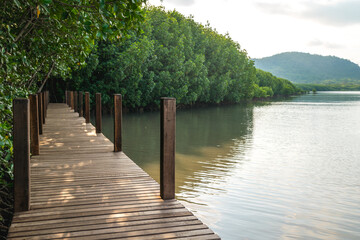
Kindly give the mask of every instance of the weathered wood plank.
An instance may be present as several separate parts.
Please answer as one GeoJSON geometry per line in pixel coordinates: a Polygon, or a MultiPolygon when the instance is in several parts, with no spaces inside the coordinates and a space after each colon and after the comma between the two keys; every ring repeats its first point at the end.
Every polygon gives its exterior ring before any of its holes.
{"type": "Polygon", "coordinates": [[[78,92],[76,91],[74,91],[73,95],[74,93],[74,112],[78,112],[78,92]]]}
{"type": "Polygon", "coordinates": [[[89,92],[85,92],[85,115],[86,123],[90,123],[90,96],[89,92]]]}
{"type": "Polygon", "coordinates": [[[82,198],[68,199],[64,201],[42,202],[35,202],[31,204],[31,209],[38,209],[51,208],[65,206],[69,207],[70,206],[77,206],[86,204],[99,203],[107,203],[117,201],[122,201],[123,198],[125,202],[126,201],[131,201],[139,199],[142,199],[157,198],[159,194],[159,192],[155,192],[151,193],[145,193],[133,194],[130,198],[129,196],[128,198],[129,194],[124,194],[120,195],[120,194],[117,195],[113,194],[107,197],[105,196],[100,195],[91,198],[89,197],[82,198]]]}
{"type": "Polygon", "coordinates": [[[134,207],[130,208],[127,206],[120,206],[98,207],[97,208],[93,207],[88,209],[79,209],[68,212],[53,211],[51,214],[35,213],[25,215],[19,214],[13,221],[14,223],[18,222],[22,222],[31,221],[29,222],[38,221],[74,218],[81,217],[101,215],[112,214],[118,214],[129,213],[150,211],[166,209],[179,209],[184,208],[180,203],[176,202],[167,202],[165,203],[157,203],[138,205],[134,207]]]}
{"type": "Polygon", "coordinates": [[[30,209],[30,143],[30,122],[29,103],[29,99],[13,99],[13,120],[14,124],[13,129],[13,137],[14,159],[14,212],[26,211],[30,209]]]}
{"type": "Polygon", "coordinates": [[[122,150],[122,98],[121,94],[115,94],[114,97],[114,152],[121,152],[122,150]]]}
{"type": "Polygon", "coordinates": [[[85,231],[103,229],[119,228],[132,226],[136,226],[156,224],[170,222],[189,221],[193,221],[198,219],[194,216],[178,216],[174,215],[169,218],[163,218],[163,217],[146,220],[138,220],[127,222],[113,222],[107,223],[109,222],[95,221],[88,225],[72,226],[60,226],[57,228],[49,228],[40,230],[26,229],[23,231],[19,231],[14,233],[10,233],[8,237],[15,237],[40,235],[60,233],[85,231]]]}
{"type": "Polygon", "coordinates": [[[102,131],[102,112],[101,99],[101,95],[100,93],[96,93],[96,133],[101,133],[102,131]]]}
{"type": "Polygon", "coordinates": [[[43,125],[45,124],[46,114],[46,99],[45,92],[41,92],[42,98],[41,96],[42,102],[42,121],[43,125]]]}
{"type": "Polygon", "coordinates": [[[38,97],[36,94],[32,94],[29,96],[30,104],[30,144],[31,154],[34,155],[39,155],[40,153],[40,149],[39,130],[38,111],[38,97]]]}
{"type": "MultiPolygon", "coordinates": [[[[151,224],[147,224],[131,226],[116,226],[117,224],[112,228],[108,227],[103,229],[91,229],[71,232],[47,234],[39,236],[34,236],[27,239],[45,239],[62,238],[65,236],[69,238],[73,238],[86,237],[86,239],[97,239],[100,237],[95,235],[116,234],[116,233],[121,234],[126,234],[125,236],[130,235],[128,234],[134,235],[134,232],[138,232],[150,230],[155,231],[160,228],[184,227],[192,228],[196,225],[201,225],[201,222],[198,220],[189,220],[191,221],[171,222],[172,221],[166,222],[162,222],[160,223],[154,222],[151,224]]],[[[121,235],[115,236],[120,237],[121,235]]]]}
{"type": "Polygon", "coordinates": [[[38,95],[38,118],[39,130],[39,134],[42,135],[43,128],[42,115],[43,114],[42,107],[43,109],[42,102],[42,94],[40,93],[36,94],[38,95]]]}
{"type": "MultiPolygon", "coordinates": [[[[31,173],[30,211],[15,213],[9,232],[8,239],[104,239],[115,238],[138,239],[170,239],[174,238],[189,239],[220,239],[208,227],[204,225],[178,201],[174,200],[163,201],[160,196],[159,184],[133,162],[122,151],[114,152],[114,145],[102,133],[95,133],[95,128],[90,124],[86,124],[86,119],[79,118],[76,113],[64,104],[48,104],[47,124],[43,127],[43,134],[40,138],[41,155],[33,156],[30,161],[31,173]]],[[[69,99],[74,93],[68,92],[69,99]]]]}
{"type": "Polygon", "coordinates": [[[74,110],[74,91],[70,91],[70,106],[71,110],[74,110]]]}
{"type": "Polygon", "coordinates": [[[171,199],[175,199],[175,150],[176,114],[176,102],[175,98],[161,98],[161,132],[160,136],[161,138],[160,161],[160,186],[161,196],[164,200],[171,199]]]}
{"type": "Polygon", "coordinates": [[[85,230],[87,226],[88,227],[96,229],[96,226],[104,224],[109,224],[128,225],[137,224],[137,222],[157,221],[161,220],[168,221],[178,221],[179,218],[193,219],[194,217],[190,212],[185,210],[181,209],[181,211],[168,210],[164,210],[160,213],[156,213],[148,215],[140,216],[113,217],[105,218],[92,219],[90,221],[67,222],[54,224],[50,223],[49,224],[36,222],[37,223],[29,225],[21,224],[14,224],[8,233],[14,236],[22,236],[31,231],[48,231],[55,232],[60,230],[60,232],[66,232],[61,229],[64,229],[74,227],[80,227],[85,230]]]}
{"type": "Polygon", "coordinates": [[[82,113],[84,112],[83,109],[83,93],[81,90],[79,93],[79,117],[83,117],[84,114],[82,113]]]}

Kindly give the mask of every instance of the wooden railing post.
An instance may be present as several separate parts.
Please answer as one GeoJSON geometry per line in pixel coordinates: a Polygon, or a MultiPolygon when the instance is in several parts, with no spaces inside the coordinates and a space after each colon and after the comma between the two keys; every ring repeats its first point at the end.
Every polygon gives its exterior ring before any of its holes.
{"type": "Polygon", "coordinates": [[[43,92],[41,92],[42,96],[42,121],[44,126],[45,122],[45,112],[46,106],[45,101],[46,103],[45,97],[45,93],[43,92]]]}
{"type": "Polygon", "coordinates": [[[70,91],[67,91],[67,104],[70,108],[71,103],[70,102],[70,91]]]}
{"type": "Polygon", "coordinates": [[[47,113],[49,101],[49,92],[47,91],[44,92],[45,96],[45,119],[47,117],[47,113]]]}
{"type": "Polygon", "coordinates": [[[44,96],[44,118],[45,120],[43,121],[46,121],[47,111],[47,96],[46,91],[43,92],[44,96]]]}
{"type": "Polygon", "coordinates": [[[79,93],[79,117],[83,117],[83,93],[81,90],[79,93]]]}
{"type": "Polygon", "coordinates": [[[78,112],[78,95],[77,91],[74,91],[74,112],[78,112]]]}
{"type": "Polygon", "coordinates": [[[85,115],[86,123],[90,123],[90,96],[89,92],[85,92],[85,115]]]}
{"type": "Polygon", "coordinates": [[[122,151],[122,98],[121,94],[115,94],[114,97],[114,152],[117,152],[122,151]]]}
{"type": "Polygon", "coordinates": [[[13,131],[14,165],[14,212],[26,211],[30,209],[30,126],[29,103],[29,99],[14,99],[13,102],[13,131]]]}
{"type": "Polygon", "coordinates": [[[40,93],[36,94],[38,95],[38,118],[39,130],[39,134],[42,134],[43,130],[43,124],[42,120],[43,118],[42,116],[43,112],[42,107],[43,109],[42,102],[42,94],[40,93]]]}
{"type": "Polygon", "coordinates": [[[101,126],[102,128],[102,120],[101,103],[101,93],[96,93],[96,133],[101,133],[102,131],[101,126]]]}
{"type": "Polygon", "coordinates": [[[67,102],[68,98],[67,100],[68,92],[69,91],[65,90],[65,100],[64,98],[65,104],[68,104],[68,100],[67,102]]]}
{"type": "Polygon", "coordinates": [[[160,167],[160,194],[162,199],[166,200],[175,198],[175,144],[176,122],[176,98],[161,98],[161,132],[160,167]]]}
{"type": "Polygon", "coordinates": [[[47,93],[47,107],[48,109],[48,105],[50,104],[50,95],[48,90],[47,93]]]}
{"type": "Polygon", "coordinates": [[[38,115],[39,117],[38,110],[38,97],[36,94],[32,94],[29,96],[30,102],[30,150],[32,155],[39,155],[40,151],[39,146],[39,130],[38,115]]]}
{"type": "Polygon", "coordinates": [[[74,92],[72,91],[70,91],[70,102],[71,100],[70,105],[72,111],[74,108],[74,92]]]}

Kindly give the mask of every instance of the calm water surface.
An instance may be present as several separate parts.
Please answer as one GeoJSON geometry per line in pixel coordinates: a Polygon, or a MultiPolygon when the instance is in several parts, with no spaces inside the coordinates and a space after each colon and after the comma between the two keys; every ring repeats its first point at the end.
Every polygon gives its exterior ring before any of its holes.
{"type": "MultiPolygon", "coordinates": [[[[360,239],[360,92],[320,92],[314,95],[306,95],[279,102],[264,103],[260,104],[227,106],[177,111],[176,192],[177,198],[224,239],[360,239]]],[[[157,113],[131,114],[124,115],[124,152],[155,179],[159,182],[159,127],[160,119],[157,113]]],[[[111,116],[104,116],[103,125],[105,135],[112,138],[113,125],[111,116]]]]}

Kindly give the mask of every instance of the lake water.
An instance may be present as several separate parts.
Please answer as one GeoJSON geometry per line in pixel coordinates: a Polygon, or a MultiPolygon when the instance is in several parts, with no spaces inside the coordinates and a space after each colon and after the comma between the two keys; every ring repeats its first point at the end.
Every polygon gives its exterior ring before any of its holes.
{"type": "MultiPolygon", "coordinates": [[[[190,210],[224,239],[360,239],[360,92],[318,92],[281,101],[246,105],[238,105],[181,110],[177,111],[176,168],[176,197],[190,210]]],[[[124,152],[155,179],[159,182],[159,147],[160,121],[159,112],[138,114],[123,114],[123,130],[124,152]]],[[[113,124],[111,116],[103,116],[103,133],[112,139],[113,124]]]]}

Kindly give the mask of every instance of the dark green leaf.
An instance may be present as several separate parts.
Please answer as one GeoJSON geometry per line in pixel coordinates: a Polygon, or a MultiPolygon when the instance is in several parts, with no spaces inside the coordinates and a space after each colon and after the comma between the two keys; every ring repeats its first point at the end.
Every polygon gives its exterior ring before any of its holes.
{"type": "Polygon", "coordinates": [[[69,14],[66,10],[65,12],[62,12],[61,16],[62,20],[64,20],[68,18],[69,14]]]}
{"type": "Polygon", "coordinates": [[[43,4],[47,4],[48,5],[52,3],[52,0],[41,0],[42,5],[43,4]]]}
{"type": "Polygon", "coordinates": [[[104,9],[105,7],[105,0],[101,0],[99,1],[100,7],[100,9],[104,9]]]}
{"type": "Polygon", "coordinates": [[[18,0],[14,0],[14,2],[18,8],[21,8],[21,5],[18,0]]]}

